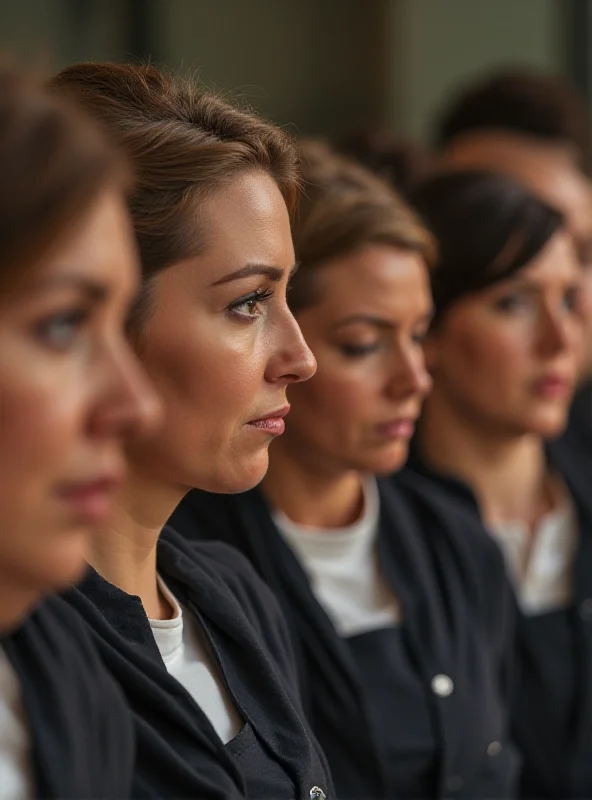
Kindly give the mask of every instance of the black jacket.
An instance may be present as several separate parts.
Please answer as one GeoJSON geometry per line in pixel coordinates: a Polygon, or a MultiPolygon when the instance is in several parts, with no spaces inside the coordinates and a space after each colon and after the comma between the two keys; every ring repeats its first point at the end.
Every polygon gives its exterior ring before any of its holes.
{"type": "MultiPolygon", "coordinates": [[[[563,438],[548,445],[547,451],[549,463],[562,477],[575,503],[578,515],[580,536],[573,567],[574,603],[562,614],[562,648],[556,647],[548,635],[553,632],[544,623],[544,619],[517,614],[516,680],[512,725],[514,737],[523,759],[520,789],[522,798],[592,799],[592,492],[592,450],[585,436],[573,436],[573,429],[563,438]],[[555,722],[563,713],[567,722],[566,737],[560,736],[555,722]]],[[[478,503],[470,488],[460,481],[432,471],[414,448],[410,464],[413,469],[448,493],[451,501],[473,514],[475,521],[481,521],[478,503]]]]}
{"type": "MultiPolygon", "coordinates": [[[[512,627],[512,605],[499,550],[481,530],[476,536],[474,521],[427,481],[409,474],[379,481],[381,519],[378,550],[380,568],[402,604],[410,641],[435,723],[439,755],[434,797],[505,798],[513,795],[513,759],[506,747],[494,758],[487,755],[489,744],[506,740],[506,703],[512,627]],[[453,678],[455,689],[449,697],[437,696],[430,687],[435,676],[443,674],[453,678]]],[[[386,784],[394,764],[386,764],[371,725],[360,677],[350,651],[315,598],[305,573],[276,528],[261,492],[254,490],[243,495],[219,496],[197,491],[190,493],[175,514],[171,523],[188,538],[218,538],[234,545],[244,552],[277,595],[293,633],[305,706],[315,732],[329,759],[339,798],[384,798],[396,795],[396,786],[386,784]]],[[[394,719],[392,723],[405,730],[406,719],[394,719]]]]}
{"type": "Polygon", "coordinates": [[[309,800],[310,790],[318,784],[329,797],[332,791],[323,756],[302,720],[290,644],[283,620],[273,597],[242,556],[224,545],[187,543],[169,527],[163,531],[158,547],[158,572],[179,601],[198,618],[206,634],[225,683],[247,725],[232,742],[224,746],[204,713],[180,684],[167,673],[139,598],[127,595],[93,572],[82,586],[66,595],[93,633],[104,662],[124,692],[135,715],[138,756],[134,793],[136,797],[173,798],[223,798],[227,800],[247,796],[256,800],[298,798],[309,800]]]}
{"type": "Polygon", "coordinates": [[[1,643],[19,679],[32,745],[35,797],[76,800],[121,799],[130,795],[134,765],[134,740],[132,720],[122,695],[105,670],[81,621],[68,605],[58,597],[50,597],[43,601],[16,631],[2,638],[1,643]]]}
{"type": "Polygon", "coordinates": [[[576,443],[583,441],[587,441],[589,448],[592,448],[592,379],[581,386],[576,395],[571,409],[567,432],[565,438],[573,438],[576,443]]]}

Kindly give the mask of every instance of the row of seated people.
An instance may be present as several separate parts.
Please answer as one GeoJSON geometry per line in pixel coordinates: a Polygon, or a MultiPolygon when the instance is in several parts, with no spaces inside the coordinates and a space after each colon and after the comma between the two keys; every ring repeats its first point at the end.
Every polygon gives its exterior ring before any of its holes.
{"type": "Polygon", "coordinates": [[[592,796],[592,507],[586,484],[592,465],[585,415],[564,435],[575,391],[586,373],[590,322],[580,250],[568,214],[505,173],[461,165],[424,178],[407,203],[387,182],[320,142],[293,142],[281,129],[201,88],[144,65],[82,64],[67,67],[43,89],[6,70],[0,77],[1,276],[0,317],[0,574],[0,796],[8,798],[303,798],[583,798],[592,796]]]}

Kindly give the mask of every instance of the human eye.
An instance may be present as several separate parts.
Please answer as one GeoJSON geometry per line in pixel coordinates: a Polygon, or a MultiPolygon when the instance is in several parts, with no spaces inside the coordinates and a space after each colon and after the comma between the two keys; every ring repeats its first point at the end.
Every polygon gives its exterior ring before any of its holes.
{"type": "Polygon", "coordinates": [[[235,300],[226,309],[235,316],[244,319],[256,319],[262,315],[262,305],[269,301],[274,293],[272,289],[258,290],[235,300]]]}
{"type": "Polygon", "coordinates": [[[502,296],[495,301],[494,306],[496,309],[504,313],[517,313],[526,310],[529,306],[529,299],[524,293],[513,293],[502,296]]]}
{"type": "Polygon", "coordinates": [[[376,352],[380,346],[380,342],[374,342],[372,343],[363,344],[353,343],[343,343],[339,345],[339,349],[344,356],[354,359],[357,358],[361,358],[376,352]]]}
{"type": "Polygon", "coordinates": [[[48,316],[36,325],[36,336],[46,345],[57,352],[67,352],[75,345],[80,332],[88,318],[88,309],[79,308],[66,311],[58,312],[48,316]]]}

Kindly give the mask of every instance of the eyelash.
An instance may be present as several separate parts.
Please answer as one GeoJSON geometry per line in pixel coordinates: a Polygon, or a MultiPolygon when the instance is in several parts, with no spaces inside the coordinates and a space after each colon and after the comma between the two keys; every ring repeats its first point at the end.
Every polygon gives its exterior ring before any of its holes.
{"type": "MultiPolygon", "coordinates": [[[[349,358],[361,358],[367,355],[371,355],[379,350],[381,346],[380,342],[366,345],[343,344],[340,348],[344,355],[349,358]]],[[[422,347],[428,334],[426,333],[412,335],[412,341],[417,347],[422,347]]]]}
{"type": "Polygon", "coordinates": [[[260,303],[265,303],[270,300],[274,293],[272,289],[267,289],[265,290],[258,290],[236,300],[227,307],[227,310],[234,315],[243,319],[248,319],[250,320],[258,318],[261,314],[250,314],[239,311],[240,308],[252,304],[255,306],[260,303]]]}

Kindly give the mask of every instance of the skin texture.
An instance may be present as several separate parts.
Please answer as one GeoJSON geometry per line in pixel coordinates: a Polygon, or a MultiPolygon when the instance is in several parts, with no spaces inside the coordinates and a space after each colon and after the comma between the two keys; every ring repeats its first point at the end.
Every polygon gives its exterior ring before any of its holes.
{"type": "Polygon", "coordinates": [[[0,504],[3,535],[0,539],[0,625],[9,624],[44,591],[65,586],[79,577],[89,553],[89,530],[108,515],[116,481],[122,479],[125,468],[122,438],[144,433],[157,421],[158,402],[123,334],[124,320],[138,284],[137,257],[127,214],[119,192],[105,188],[82,219],[41,262],[27,270],[16,286],[6,286],[0,298],[0,504]],[[113,479],[84,507],[73,501],[72,490],[84,483],[107,477],[113,479]]]}
{"type": "Polygon", "coordinates": [[[295,261],[287,208],[275,181],[261,171],[242,174],[212,194],[200,207],[200,225],[207,233],[203,254],[162,271],[156,278],[154,304],[149,320],[140,334],[142,359],[162,398],[165,412],[164,423],[155,434],[129,451],[135,473],[154,485],[155,493],[168,486],[175,503],[188,489],[196,487],[218,492],[241,492],[257,484],[266,472],[271,435],[248,424],[286,406],[286,388],[291,384],[312,377],[316,364],[286,303],[286,288],[295,261]],[[228,276],[249,265],[253,274],[237,279],[228,276]]]}
{"type": "Polygon", "coordinates": [[[389,435],[380,427],[402,417],[414,419],[418,416],[422,401],[430,386],[430,378],[425,370],[422,342],[428,326],[432,309],[427,270],[419,255],[384,245],[371,245],[318,267],[319,302],[298,313],[297,319],[318,363],[317,375],[308,383],[293,387],[290,394],[292,406],[285,436],[273,446],[271,472],[275,472],[276,462],[287,459],[298,463],[303,470],[327,476],[339,476],[349,471],[388,473],[401,467],[407,456],[409,435],[389,435]]]}
{"type": "Polygon", "coordinates": [[[427,342],[426,351],[434,385],[426,410],[435,406],[479,431],[482,436],[500,441],[525,434],[535,434],[545,437],[556,436],[563,429],[581,365],[583,346],[583,320],[578,300],[579,268],[571,237],[560,230],[532,262],[509,279],[460,300],[451,306],[427,342]],[[541,390],[540,381],[553,376],[564,382],[553,393],[541,390]]]}
{"type": "Polygon", "coordinates": [[[520,181],[542,199],[563,213],[569,230],[573,236],[582,270],[582,291],[581,300],[586,322],[584,372],[589,375],[592,371],[592,183],[578,168],[572,152],[567,145],[543,143],[530,137],[501,132],[490,131],[467,134],[449,144],[440,159],[440,166],[446,168],[484,168],[502,171],[520,181]]]}

